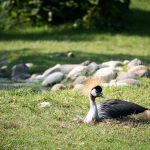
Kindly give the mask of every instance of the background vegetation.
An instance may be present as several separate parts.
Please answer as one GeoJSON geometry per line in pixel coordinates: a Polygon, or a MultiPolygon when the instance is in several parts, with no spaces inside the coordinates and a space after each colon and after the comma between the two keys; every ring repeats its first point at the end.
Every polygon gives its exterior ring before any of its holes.
{"type": "Polygon", "coordinates": [[[127,15],[129,11],[129,8],[130,0],[91,0],[57,0],[1,0],[0,8],[1,14],[0,13],[1,20],[0,27],[3,28],[7,29],[14,26],[19,25],[41,25],[46,24],[48,25],[53,24],[57,24],[70,22],[74,23],[74,27],[81,26],[88,27],[92,25],[104,26],[108,26],[119,27],[123,22],[126,18],[127,15]]]}

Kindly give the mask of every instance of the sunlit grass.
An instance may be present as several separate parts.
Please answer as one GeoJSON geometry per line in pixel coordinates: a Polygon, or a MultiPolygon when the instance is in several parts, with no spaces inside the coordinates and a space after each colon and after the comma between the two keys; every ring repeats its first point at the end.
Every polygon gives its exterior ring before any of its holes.
{"type": "MultiPolygon", "coordinates": [[[[89,104],[87,98],[73,90],[66,90],[58,92],[54,92],[50,91],[46,93],[41,93],[34,90],[34,87],[25,88],[6,90],[0,90],[0,148],[3,149],[55,149],[88,149],[100,149],[105,150],[109,149],[134,150],[146,150],[150,149],[150,123],[145,122],[137,123],[139,122],[113,123],[103,123],[87,125],[82,123],[80,119],[84,118],[89,108],[89,104]],[[38,108],[38,104],[44,101],[48,101],[53,105],[49,108],[45,109],[38,108]]],[[[73,29],[73,30],[49,29],[46,27],[25,29],[21,29],[18,31],[4,32],[0,36],[0,59],[5,59],[9,61],[8,67],[11,68],[14,64],[32,62],[35,66],[31,73],[41,73],[46,69],[56,64],[79,63],[89,59],[98,63],[110,60],[121,60],[139,58],[148,66],[150,66],[150,45],[149,30],[148,25],[141,24],[140,29],[138,26],[134,26],[133,30],[122,32],[99,32],[85,31],[73,29]],[[54,52],[63,52],[65,51],[72,51],[76,56],[72,58],[57,58],[59,57],[50,58],[47,54],[54,52]]],[[[107,97],[125,99],[150,108],[150,78],[141,78],[141,86],[137,87],[114,87],[104,88],[104,92],[107,97]]],[[[131,8],[145,10],[147,15],[148,16],[147,12],[149,9],[148,1],[133,0],[131,8]]],[[[140,18],[145,12],[137,12],[141,14],[140,18]]],[[[102,99],[97,99],[98,102],[103,101],[102,99]]],[[[34,85],[35,88],[40,85],[34,85]]],[[[145,16],[145,23],[147,19],[145,16]]]]}

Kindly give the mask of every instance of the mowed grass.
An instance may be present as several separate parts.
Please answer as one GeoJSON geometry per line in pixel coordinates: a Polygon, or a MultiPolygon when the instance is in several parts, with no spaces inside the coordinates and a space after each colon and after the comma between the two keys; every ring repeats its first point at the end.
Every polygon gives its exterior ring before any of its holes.
{"type": "MultiPolygon", "coordinates": [[[[89,107],[88,98],[85,97],[80,93],[76,91],[67,89],[59,92],[54,92],[50,91],[46,93],[35,92],[32,88],[24,88],[8,90],[0,90],[0,110],[1,114],[0,121],[0,148],[3,149],[59,149],[101,149],[142,150],[150,150],[150,122],[134,122],[132,121],[120,123],[116,122],[108,123],[91,124],[89,125],[85,124],[80,121],[87,114],[89,107]],[[47,101],[52,104],[50,108],[42,109],[38,107],[38,104],[43,101],[47,101]]],[[[9,68],[18,63],[32,62],[35,66],[31,73],[41,73],[46,69],[56,64],[76,63],[80,63],[88,59],[99,63],[110,60],[121,60],[138,58],[142,60],[146,65],[150,67],[150,27],[149,16],[150,6],[148,1],[132,0],[131,8],[134,10],[132,16],[135,20],[135,24],[132,20],[130,26],[121,32],[107,31],[98,31],[70,29],[66,29],[62,26],[58,28],[49,29],[46,27],[21,29],[16,31],[2,32],[0,36],[0,59],[5,59],[9,61],[9,68]],[[59,57],[50,58],[47,54],[54,52],[63,52],[65,51],[71,51],[75,54],[75,58],[57,58],[59,57]]],[[[146,78],[141,78],[141,86],[137,87],[114,87],[104,88],[104,92],[107,97],[125,99],[150,108],[150,79],[146,78]]],[[[104,99],[97,99],[98,103],[104,99]]]]}

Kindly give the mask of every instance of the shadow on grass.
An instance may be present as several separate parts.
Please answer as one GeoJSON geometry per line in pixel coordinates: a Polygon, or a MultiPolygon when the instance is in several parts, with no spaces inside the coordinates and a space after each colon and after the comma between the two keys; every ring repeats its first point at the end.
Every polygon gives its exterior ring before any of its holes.
{"type": "Polygon", "coordinates": [[[126,54],[99,54],[89,53],[77,51],[73,51],[75,57],[69,57],[71,58],[65,57],[57,57],[55,56],[51,58],[48,54],[44,54],[39,52],[34,53],[30,53],[30,49],[19,49],[21,50],[5,51],[0,51],[0,56],[5,56],[10,60],[9,67],[11,67],[14,65],[21,63],[25,63],[29,62],[34,64],[35,66],[33,70],[32,69],[32,73],[41,73],[47,69],[57,64],[79,64],[83,62],[84,61],[89,60],[94,61],[100,64],[101,63],[105,61],[116,60],[131,60],[135,58],[137,58],[141,59],[144,63],[144,64],[148,65],[150,64],[150,60],[149,58],[150,56],[142,56],[126,54]],[[16,54],[18,55],[15,55],[16,54]]]}
{"type": "Polygon", "coordinates": [[[122,29],[118,31],[110,29],[100,29],[102,28],[90,30],[80,29],[73,29],[72,27],[66,28],[62,28],[56,27],[51,31],[47,29],[45,30],[33,32],[24,32],[23,29],[20,33],[20,31],[11,31],[5,32],[1,31],[0,34],[0,41],[17,40],[24,40],[31,41],[42,40],[46,40],[51,41],[49,40],[64,41],[90,41],[94,40],[95,35],[100,34],[110,34],[114,35],[120,33],[120,34],[129,35],[148,36],[150,36],[150,12],[148,11],[141,10],[137,9],[133,9],[130,15],[128,19],[127,17],[126,28],[122,29]]]}

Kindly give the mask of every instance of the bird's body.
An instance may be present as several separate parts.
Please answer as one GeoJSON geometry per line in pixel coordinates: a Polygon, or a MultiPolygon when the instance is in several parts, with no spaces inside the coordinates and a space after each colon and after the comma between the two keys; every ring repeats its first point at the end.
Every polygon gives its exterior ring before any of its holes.
{"type": "Polygon", "coordinates": [[[149,109],[146,108],[141,106],[134,103],[123,100],[113,99],[111,100],[109,100],[102,103],[97,104],[98,115],[100,119],[113,118],[121,118],[134,114],[138,114],[143,112],[149,109]]]}
{"type": "Polygon", "coordinates": [[[103,89],[99,86],[94,86],[96,87],[92,88],[89,94],[90,108],[90,109],[85,119],[84,120],[85,123],[89,123],[93,121],[101,121],[105,119],[113,119],[120,118],[129,117],[140,120],[150,120],[150,109],[144,107],[139,105],[132,102],[129,102],[125,100],[114,99],[110,99],[104,102],[96,104],[95,100],[97,96],[98,97],[103,97],[102,90],[103,89]]]}

